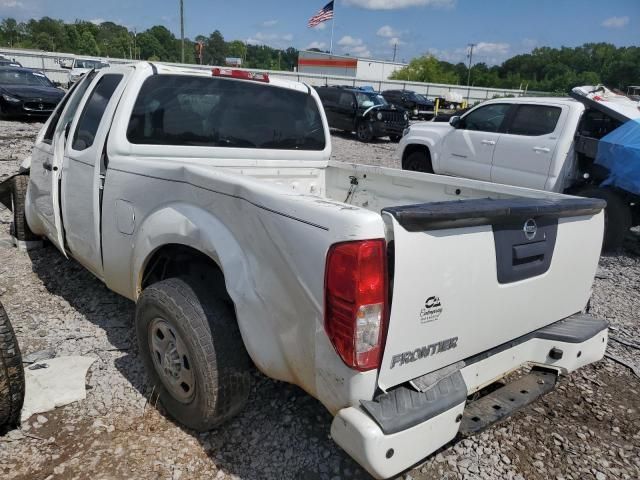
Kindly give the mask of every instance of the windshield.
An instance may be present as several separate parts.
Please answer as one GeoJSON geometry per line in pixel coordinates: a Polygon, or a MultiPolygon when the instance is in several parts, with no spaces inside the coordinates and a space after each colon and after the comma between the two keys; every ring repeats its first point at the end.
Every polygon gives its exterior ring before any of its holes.
{"type": "Polygon", "coordinates": [[[380,94],[365,92],[356,92],[356,97],[359,107],[368,108],[374,106],[383,105],[387,105],[386,100],[380,94]]]}
{"type": "Polygon", "coordinates": [[[138,144],[197,146],[299,150],[323,150],[325,146],[325,132],[316,101],[308,93],[263,84],[258,82],[178,75],[156,75],[148,78],[142,86],[134,107],[127,130],[127,138],[131,143],[138,144]]]}
{"type": "Polygon", "coordinates": [[[10,70],[0,70],[0,84],[9,85],[18,85],[41,86],[53,87],[53,85],[44,74],[38,72],[34,72],[22,70],[10,70]]]}
{"type": "Polygon", "coordinates": [[[408,91],[404,93],[408,99],[414,101],[421,102],[425,101],[424,97],[413,92],[408,91]]]}
{"type": "Polygon", "coordinates": [[[108,64],[95,60],[76,60],[75,63],[75,68],[98,69],[104,68],[108,66],[108,64]]]}

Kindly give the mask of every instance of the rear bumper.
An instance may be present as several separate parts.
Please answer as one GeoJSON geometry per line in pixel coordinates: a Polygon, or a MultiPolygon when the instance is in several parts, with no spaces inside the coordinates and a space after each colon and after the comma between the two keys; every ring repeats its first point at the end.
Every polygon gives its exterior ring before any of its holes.
{"type": "MultiPolygon", "coordinates": [[[[400,388],[379,397],[381,414],[376,417],[370,413],[374,409],[361,407],[350,407],[340,410],[332,422],[331,433],[334,441],[339,445],[376,478],[388,478],[410,467],[456,437],[460,429],[467,404],[466,397],[501,378],[511,371],[525,364],[530,364],[564,374],[601,359],[606,349],[608,333],[606,322],[583,315],[575,315],[489,351],[468,359],[463,367],[454,374],[462,378],[465,390],[462,395],[457,391],[459,383],[450,381],[453,376],[443,379],[449,382],[442,389],[440,383],[425,393],[412,391],[408,394],[396,395],[400,388]],[[432,415],[422,416],[420,409],[431,410],[432,415]],[[390,400],[382,398],[388,396],[398,397],[390,400]],[[399,424],[403,425],[402,430],[395,428],[399,424]],[[406,427],[408,415],[410,426],[406,427]]],[[[374,402],[362,402],[366,405],[374,402]]]]}

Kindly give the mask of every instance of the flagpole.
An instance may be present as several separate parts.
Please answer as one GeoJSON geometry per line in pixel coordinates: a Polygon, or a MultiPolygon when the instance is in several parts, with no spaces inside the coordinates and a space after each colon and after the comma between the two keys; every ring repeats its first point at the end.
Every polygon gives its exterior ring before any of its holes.
{"type": "Polygon", "coordinates": [[[334,0],[333,5],[333,9],[332,24],[331,31],[330,50],[330,54],[332,54],[333,43],[334,31],[335,18],[336,14],[335,12],[336,10],[336,1],[334,0]]]}

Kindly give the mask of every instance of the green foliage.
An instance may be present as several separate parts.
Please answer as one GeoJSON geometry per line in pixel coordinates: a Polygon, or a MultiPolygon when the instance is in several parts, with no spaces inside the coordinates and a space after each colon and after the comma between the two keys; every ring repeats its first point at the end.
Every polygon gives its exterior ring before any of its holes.
{"type": "MultiPolygon", "coordinates": [[[[640,82],[640,47],[618,47],[605,43],[588,43],[575,48],[563,47],[557,49],[549,47],[536,48],[531,53],[518,55],[506,60],[503,64],[489,67],[483,63],[474,64],[471,69],[471,84],[475,86],[506,88],[525,88],[532,90],[565,93],[575,86],[603,83],[612,88],[621,88],[640,82]]],[[[431,56],[424,56],[413,60],[407,67],[396,72],[393,77],[397,79],[466,85],[467,81],[468,69],[463,63],[453,64],[437,60],[431,56]]]]}
{"type": "Polygon", "coordinates": [[[440,83],[457,83],[458,78],[454,71],[447,68],[450,64],[438,60],[432,55],[428,55],[411,60],[408,66],[395,72],[392,76],[393,79],[401,80],[440,83]]]}

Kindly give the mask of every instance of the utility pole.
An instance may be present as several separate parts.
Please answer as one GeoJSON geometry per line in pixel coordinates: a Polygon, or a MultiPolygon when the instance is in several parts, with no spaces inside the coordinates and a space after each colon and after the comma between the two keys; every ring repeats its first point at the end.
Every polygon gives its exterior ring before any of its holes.
{"type": "Polygon", "coordinates": [[[471,43],[469,44],[468,45],[470,50],[469,51],[469,57],[468,76],[467,83],[468,87],[467,98],[467,103],[469,103],[470,91],[471,68],[472,64],[472,60],[473,50],[476,45],[477,44],[471,43]]]}
{"type": "Polygon", "coordinates": [[[398,44],[396,43],[398,42],[394,43],[393,61],[394,63],[396,59],[397,48],[398,44]]]}
{"type": "Polygon", "coordinates": [[[185,54],[184,49],[185,45],[184,38],[184,15],[183,0],[180,0],[180,15],[181,37],[181,63],[185,63],[185,54]]]}

